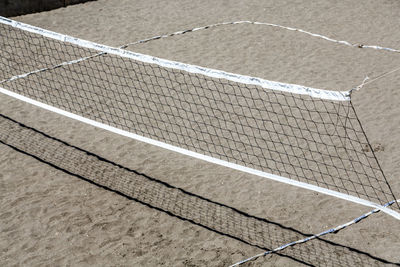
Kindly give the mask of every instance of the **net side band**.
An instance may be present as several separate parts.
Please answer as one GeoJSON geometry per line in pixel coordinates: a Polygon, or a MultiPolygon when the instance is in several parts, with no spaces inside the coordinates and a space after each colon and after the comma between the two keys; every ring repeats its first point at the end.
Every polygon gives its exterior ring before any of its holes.
{"type": "Polygon", "coordinates": [[[61,34],[30,25],[5,18],[0,16],[0,23],[12,26],[13,27],[60,41],[65,42],[106,53],[132,59],[143,62],[157,65],[168,68],[176,69],[196,74],[199,74],[219,79],[224,79],[245,84],[260,86],[266,89],[281,91],[295,94],[308,95],[315,98],[338,101],[350,101],[350,96],[349,91],[336,91],[317,89],[294,84],[271,81],[255,77],[236,74],[189,64],[163,59],[126,50],[112,47],[61,34]]]}
{"type": "Polygon", "coordinates": [[[7,95],[42,108],[59,114],[108,131],[127,137],[150,144],[195,158],[226,167],[275,181],[314,191],[366,206],[375,208],[399,220],[400,220],[400,213],[373,202],[349,195],[317,186],[301,182],[280,176],[261,171],[225,161],[181,148],[162,142],[145,137],[129,132],[77,115],[63,110],[37,101],[0,87],[0,93],[7,95]]]}

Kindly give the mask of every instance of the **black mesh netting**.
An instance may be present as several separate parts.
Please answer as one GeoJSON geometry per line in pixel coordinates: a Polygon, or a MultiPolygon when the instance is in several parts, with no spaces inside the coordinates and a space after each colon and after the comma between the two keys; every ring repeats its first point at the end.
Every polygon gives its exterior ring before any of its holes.
{"type": "Polygon", "coordinates": [[[332,101],[283,92],[169,68],[104,53],[73,64],[63,65],[58,64],[79,58],[94,55],[99,51],[94,51],[0,24],[0,75],[1,87],[47,104],[117,128],[222,160],[355,196],[381,204],[395,199],[368,141],[350,101],[332,101]],[[48,69],[16,79],[10,77],[48,67],[48,69]]]}

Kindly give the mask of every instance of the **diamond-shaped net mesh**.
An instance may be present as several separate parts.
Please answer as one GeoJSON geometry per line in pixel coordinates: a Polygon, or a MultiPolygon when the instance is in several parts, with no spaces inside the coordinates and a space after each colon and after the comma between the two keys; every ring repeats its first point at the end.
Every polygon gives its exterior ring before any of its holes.
{"type": "Polygon", "coordinates": [[[308,95],[269,89],[254,85],[163,66],[113,54],[104,53],[47,37],[43,35],[22,30],[6,24],[0,24],[0,79],[3,88],[35,100],[113,127],[171,145],[231,163],[365,199],[382,205],[395,198],[374,154],[350,101],[329,100],[308,95]],[[63,64],[80,58],[86,59],[69,64],[63,64]]]}

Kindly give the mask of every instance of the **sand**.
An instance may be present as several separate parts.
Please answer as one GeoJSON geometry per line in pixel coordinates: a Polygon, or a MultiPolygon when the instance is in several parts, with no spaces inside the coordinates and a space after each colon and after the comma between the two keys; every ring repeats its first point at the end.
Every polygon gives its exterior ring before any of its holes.
{"type": "MultiPolygon", "coordinates": [[[[215,217],[207,215],[201,226],[181,218],[192,216],[189,208],[183,209],[180,218],[154,208],[161,200],[148,206],[101,188],[35,159],[10,147],[17,144],[19,139],[8,140],[8,145],[0,145],[0,261],[8,265],[74,265],[171,266],[225,266],[263,251],[253,245],[269,248],[292,241],[303,234],[316,233],[345,222],[371,209],[305,190],[270,181],[196,160],[122,137],[57,115],[2,95],[0,99],[0,113],[44,133],[121,165],[205,198],[197,212],[211,212],[217,208],[210,201],[225,205],[256,217],[264,234],[263,239],[239,240],[226,235],[245,236],[239,232],[227,233],[228,225],[217,232],[216,226],[205,228],[205,224],[212,225],[215,217]]],[[[103,0],[15,18],[30,24],[97,42],[115,46],[160,34],[223,21],[242,20],[264,21],[300,28],[356,43],[373,44],[398,48],[399,3],[395,1],[380,3],[369,1],[343,1],[334,5],[329,1],[308,4],[285,1],[255,1],[203,2],[183,1],[151,1],[141,2],[103,0]]],[[[374,76],[400,65],[400,58],[397,54],[345,47],[295,33],[255,25],[239,25],[219,28],[170,38],[130,47],[131,50],[179,61],[274,80],[333,90],[347,90],[359,84],[366,75],[374,76]]],[[[275,255],[260,259],[250,264],[258,266],[291,266],[305,263],[317,265],[381,265],[384,261],[400,263],[400,223],[385,214],[377,214],[366,220],[326,239],[332,242],[314,241],[307,245],[289,250],[286,257],[275,255]]],[[[372,145],[384,147],[376,154],[395,192],[400,192],[400,155],[397,142],[400,136],[399,93],[400,80],[398,75],[393,75],[367,86],[354,95],[353,102],[372,145]]],[[[54,140],[40,135],[36,151],[48,150],[54,140]]],[[[68,156],[66,146],[61,146],[54,152],[62,158],[55,163],[61,164],[63,156],[68,156]]],[[[229,217],[219,216],[237,224],[249,217],[229,217]]],[[[24,132],[26,128],[13,122],[16,132],[24,132]]],[[[243,233],[256,228],[247,224],[241,227],[243,233]]],[[[3,132],[13,132],[4,126],[3,132]]],[[[26,150],[29,144],[20,144],[26,150]]],[[[164,196],[168,200],[173,193],[164,196]]]]}

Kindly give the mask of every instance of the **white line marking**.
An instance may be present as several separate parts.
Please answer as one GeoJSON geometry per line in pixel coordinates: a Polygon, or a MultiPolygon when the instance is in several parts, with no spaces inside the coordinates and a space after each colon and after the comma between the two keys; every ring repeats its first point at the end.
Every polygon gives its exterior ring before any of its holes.
{"type": "Polygon", "coordinates": [[[104,129],[117,134],[150,144],[202,160],[251,174],[272,180],[299,187],[332,196],[359,204],[378,209],[399,220],[400,220],[400,213],[370,201],[324,188],[301,182],[276,175],[253,169],[201,154],[181,148],[142,136],[129,132],[89,119],[37,101],[0,87],[0,92],[7,95],[23,101],[45,109],[88,124],[100,128],[104,129]]]}

